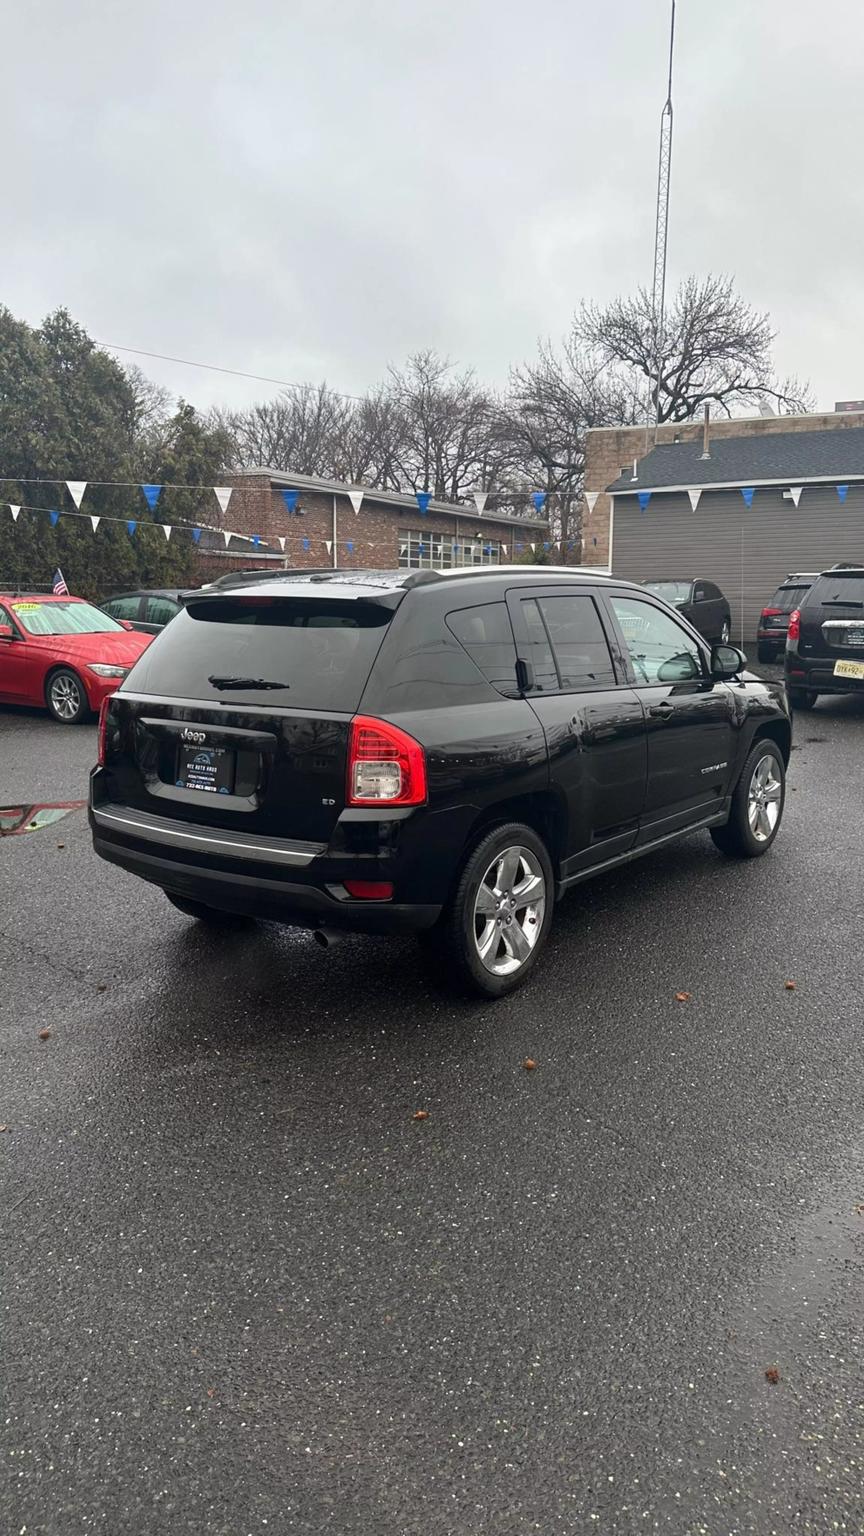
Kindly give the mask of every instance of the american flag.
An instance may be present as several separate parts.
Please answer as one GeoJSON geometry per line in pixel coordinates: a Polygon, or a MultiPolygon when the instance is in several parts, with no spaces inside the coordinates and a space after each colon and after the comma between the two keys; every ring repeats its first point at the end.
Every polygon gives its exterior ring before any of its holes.
{"type": "Polygon", "coordinates": [[[52,590],[54,595],[59,596],[70,596],[68,587],[59,566],[55,571],[53,578],[52,590]]]}

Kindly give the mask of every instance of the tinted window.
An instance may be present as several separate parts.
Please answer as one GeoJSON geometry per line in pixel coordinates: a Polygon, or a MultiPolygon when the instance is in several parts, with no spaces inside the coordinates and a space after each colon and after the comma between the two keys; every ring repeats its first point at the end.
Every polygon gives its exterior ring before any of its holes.
{"type": "Polygon", "coordinates": [[[139,618],[141,598],[137,595],[114,598],[102,604],[102,609],[116,619],[121,620],[133,621],[139,618]]]}
{"type": "Polygon", "coordinates": [[[175,697],[243,702],[338,711],[355,711],[392,614],[391,610],[364,601],[250,595],[242,597],[222,594],[193,601],[156,637],[129,676],[132,690],[175,697]],[[288,684],[288,688],[261,690],[251,686],[220,691],[209,680],[211,676],[256,679],[288,684]]]}
{"type": "Polygon", "coordinates": [[[539,608],[546,627],[559,675],[561,690],[586,689],[615,686],[616,681],[611,656],[598,612],[593,599],[587,594],[539,598],[539,608]]]}
{"type": "Polygon", "coordinates": [[[817,579],[810,591],[808,602],[842,606],[846,605],[861,606],[864,601],[864,575],[855,575],[840,573],[832,573],[821,576],[817,579]]]}
{"type": "Polygon", "coordinates": [[[647,581],[642,584],[648,590],[655,593],[671,604],[689,602],[691,597],[692,583],[688,581],[659,580],[661,581],[647,581]]]}
{"type": "Polygon", "coordinates": [[[639,599],[612,597],[611,602],[621,628],[638,683],[671,683],[702,678],[701,653],[698,646],[670,615],[639,599]]]}
{"type": "Polygon", "coordinates": [[[446,621],[449,628],[487,679],[499,692],[511,697],[518,696],[515,671],[516,656],[514,639],[506,605],[503,601],[460,610],[448,614],[446,621]]]}
{"type": "Polygon", "coordinates": [[[179,610],[180,605],[172,599],[165,597],[149,597],[146,602],[145,615],[145,622],[163,625],[168,624],[179,610]]]}
{"type": "Polygon", "coordinates": [[[796,608],[800,606],[810,586],[787,586],[783,585],[776,591],[767,606],[776,608],[785,613],[790,613],[796,608]]]}
{"type": "Polygon", "coordinates": [[[521,616],[527,632],[527,642],[524,659],[532,666],[534,677],[534,692],[555,692],[559,690],[559,680],[545,624],[542,619],[537,600],[521,600],[520,605],[521,616]]]}
{"type": "Polygon", "coordinates": [[[704,584],[700,584],[695,587],[693,601],[698,602],[709,600],[712,594],[704,584]]]}
{"type": "Polygon", "coordinates": [[[718,600],[722,600],[723,594],[717,586],[709,582],[703,582],[700,584],[703,591],[705,599],[714,601],[718,600]]]}

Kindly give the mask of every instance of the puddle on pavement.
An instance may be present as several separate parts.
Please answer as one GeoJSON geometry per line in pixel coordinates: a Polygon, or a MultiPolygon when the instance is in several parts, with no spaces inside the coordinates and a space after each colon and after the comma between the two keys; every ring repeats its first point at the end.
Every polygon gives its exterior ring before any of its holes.
{"type": "Polygon", "coordinates": [[[0,837],[16,836],[50,827],[77,811],[85,807],[87,801],[81,800],[66,802],[20,804],[12,806],[0,806],[0,837]]]}

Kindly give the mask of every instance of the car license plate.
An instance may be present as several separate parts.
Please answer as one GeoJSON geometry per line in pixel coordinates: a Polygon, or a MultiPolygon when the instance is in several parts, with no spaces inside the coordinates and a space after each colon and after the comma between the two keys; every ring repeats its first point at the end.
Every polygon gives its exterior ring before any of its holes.
{"type": "Polygon", "coordinates": [[[864,680],[864,662],[848,660],[840,660],[835,663],[834,670],[834,675],[840,677],[852,678],[860,680],[864,680]]]}
{"type": "Polygon", "coordinates": [[[227,748],[217,747],[180,747],[176,787],[200,791],[228,794],[233,792],[235,773],[235,752],[227,748]]]}

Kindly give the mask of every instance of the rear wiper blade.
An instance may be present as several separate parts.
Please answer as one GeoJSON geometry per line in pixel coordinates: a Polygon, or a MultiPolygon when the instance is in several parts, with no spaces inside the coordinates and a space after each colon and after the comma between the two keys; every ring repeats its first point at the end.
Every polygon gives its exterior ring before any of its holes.
{"type": "Polygon", "coordinates": [[[215,676],[211,675],[208,679],[212,686],[220,690],[235,689],[276,690],[288,689],[290,685],[284,682],[251,677],[235,676],[215,676]]]}
{"type": "Polygon", "coordinates": [[[835,598],[836,599],[825,599],[822,606],[838,606],[852,608],[864,608],[864,601],[835,598]]]}

